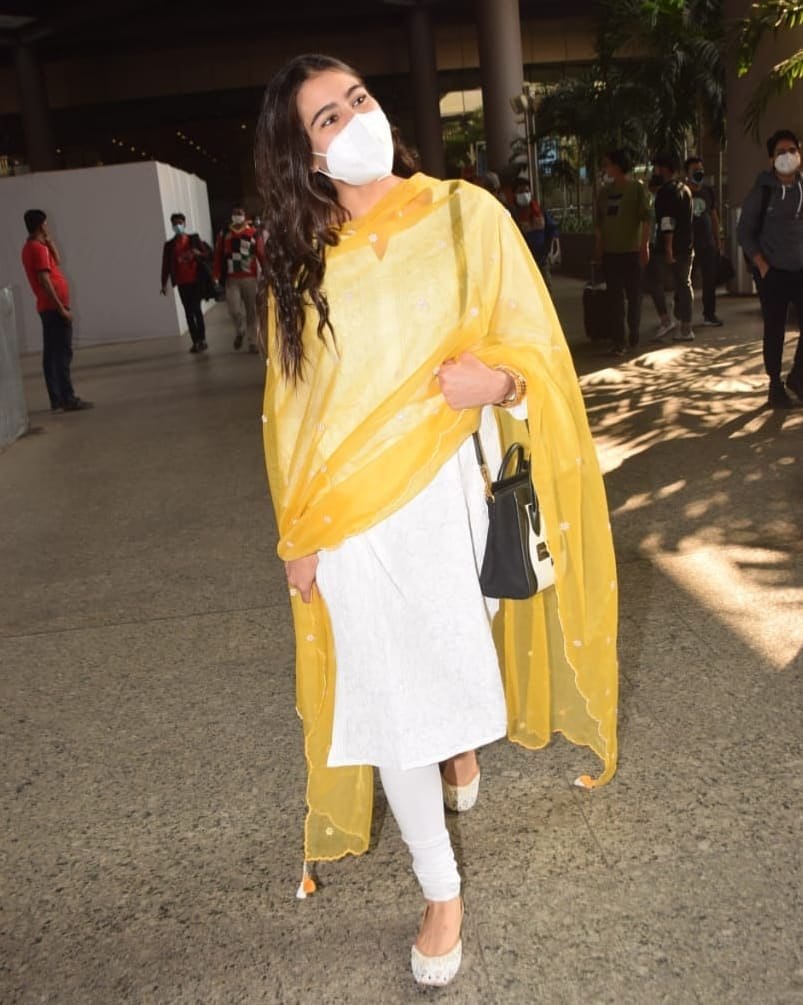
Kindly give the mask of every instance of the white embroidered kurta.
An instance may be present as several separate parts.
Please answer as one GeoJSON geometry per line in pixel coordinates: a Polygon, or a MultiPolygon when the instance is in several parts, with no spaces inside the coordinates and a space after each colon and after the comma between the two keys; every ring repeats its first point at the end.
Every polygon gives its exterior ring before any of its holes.
{"type": "MultiPolygon", "coordinates": [[[[497,655],[489,624],[497,603],[483,598],[477,579],[487,532],[487,512],[482,478],[470,437],[423,491],[388,518],[330,550],[319,552],[318,586],[328,608],[334,636],[337,665],[333,730],[328,766],[367,764],[408,769],[438,762],[506,735],[506,707],[497,655]]],[[[492,408],[484,409],[481,436],[489,468],[495,475],[501,452],[492,408]]]]}

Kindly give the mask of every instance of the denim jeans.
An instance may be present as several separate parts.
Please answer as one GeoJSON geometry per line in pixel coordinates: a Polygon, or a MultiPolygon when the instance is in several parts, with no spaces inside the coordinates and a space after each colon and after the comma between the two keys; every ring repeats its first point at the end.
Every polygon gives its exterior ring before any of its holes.
{"type": "MultiPolygon", "coordinates": [[[[771,267],[763,279],[755,272],[755,276],[764,320],[763,343],[763,355],[766,372],[773,384],[781,381],[782,360],[789,303],[795,303],[797,312],[799,328],[803,318],[803,270],[792,271],[776,269],[771,267]]],[[[799,336],[792,369],[797,374],[803,373],[803,351],[799,336]]]]}
{"type": "Polygon", "coordinates": [[[625,253],[603,253],[603,271],[611,303],[611,340],[614,346],[625,347],[625,297],[627,301],[627,341],[631,347],[638,345],[641,310],[641,269],[638,251],[625,253]]]}
{"type": "Polygon", "coordinates": [[[707,320],[716,316],[716,285],[719,251],[713,244],[694,250],[694,269],[699,268],[701,284],[703,315],[707,320]]]}
{"type": "Polygon", "coordinates": [[[200,284],[196,283],[182,284],[178,285],[178,290],[185,312],[189,332],[194,345],[205,341],[205,324],[203,315],[200,284]]]}
{"type": "Polygon", "coordinates": [[[71,382],[70,367],[72,359],[72,324],[56,310],[47,310],[40,312],[43,330],[43,371],[49,397],[51,408],[59,408],[74,401],[76,396],[71,382]]]}

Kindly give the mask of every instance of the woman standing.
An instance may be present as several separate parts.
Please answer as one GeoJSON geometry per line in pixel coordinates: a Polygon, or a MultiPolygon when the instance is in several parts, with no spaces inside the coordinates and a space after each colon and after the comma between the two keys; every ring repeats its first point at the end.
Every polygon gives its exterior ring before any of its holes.
{"type": "Polygon", "coordinates": [[[571,359],[536,267],[512,220],[499,202],[476,186],[411,174],[384,114],[355,71],[329,56],[301,56],[284,66],[267,88],[257,133],[257,173],[266,201],[266,225],[272,239],[269,263],[268,371],[263,416],[267,465],[293,608],[297,647],[297,695],[308,765],[306,859],[334,859],[368,847],[374,765],[411,856],[427,905],[412,953],[413,974],[421,984],[446,984],[457,973],[461,956],[460,880],[444,818],[443,795],[458,809],[472,805],[480,778],[474,748],[506,735],[529,747],[544,747],[555,729],[599,753],[605,769],[594,785],[612,776],[616,757],[615,573],[604,492],[571,359]],[[527,441],[527,429],[509,415],[511,408],[529,416],[533,471],[556,564],[556,588],[526,601],[503,601],[497,613],[482,598],[477,575],[487,528],[483,485],[470,438],[481,422],[486,452],[499,456],[499,435],[527,441]]]}

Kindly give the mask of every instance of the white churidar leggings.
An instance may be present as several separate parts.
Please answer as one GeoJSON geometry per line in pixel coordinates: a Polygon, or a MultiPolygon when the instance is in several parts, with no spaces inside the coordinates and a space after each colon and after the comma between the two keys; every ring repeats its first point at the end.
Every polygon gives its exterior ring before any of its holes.
{"type": "Polygon", "coordinates": [[[435,901],[451,900],[460,894],[461,882],[445,821],[445,815],[440,772],[438,764],[407,770],[379,767],[381,781],[389,805],[413,860],[413,870],[422,889],[425,899],[435,901]]]}

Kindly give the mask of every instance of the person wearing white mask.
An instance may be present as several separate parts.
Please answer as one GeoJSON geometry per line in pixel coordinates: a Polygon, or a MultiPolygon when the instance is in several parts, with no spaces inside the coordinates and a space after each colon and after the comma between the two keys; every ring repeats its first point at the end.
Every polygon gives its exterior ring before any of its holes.
{"type": "MultiPolygon", "coordinates": [[[[784,340],[789,304],[795,304],[799,330],[803,316],[803,182],[799,139],[791,130],[782,129],[775,132],[766,143],[771,166],[760,174],[744,201],[737,231],[739,242],[752,266],[763,315],[763,352],[765,369],[769,378],[768,407],[789,409],[795,404],[784,386],[782,372],[784,340]]],[[[803,402],[803,349],[799,335],[792,367],[786,378],[786,386],[803,402]]]]}
{"type": "Polygon", "coordinates": [[[260,264],[264,258],[263,234],[247,219],[245,210],[241,205],[233,207],[229,226],[219,233],[216,243],[213,272],[214,279],[225,284],[226,300],[230,315],[235,325],[234,350],[240,350],[247,335],[249,353],[257,353],[257,287],[260,264]]]}
{"type": "Polygon", "coordinates": [[[551,295],[551,258],[559,254],[559,229],[557,223],[548,211],[542,208],[533,195],[529,179],[523,176],[516,179],[513,188],[514,203],[512,213],[537,264],[546,285],[551,295]]]}
{"type": "MultiPolygon", "coordinates": [[[[595,750],[604,765],[601,777],[577,779],[588,788],[606,781],[615,771],[616,665],[616,595],[612,545],[602,483],[571,356],[535,264],[510,215],[490,193],[465,181],[440,181],[421,174],[358,73],[332,57],[308,54],[290,61],[268,84],[256,133],[256,172],[272,247],[266,261],[268,291],[267,376],[262,417],[266,463],[295,625],[297,707],[302,718],[308,771],[305,858],[308,863],[367,851],[375,766],[427,904],[411,954],[412,973],[420,985],[444,985],[456,976],[462,958],[460,878],[445,821],[444,802],[457,812],[470,808],[478,798],[479,770],[475,748],[507,735],[528,748],[544,746],[554,728],[595,750]],[[531,450],[547,535],[560,552],[553,595],[488,606],[478,583],[488,519],[484,484],[471,441],[477,429],[494,468],[512,433],[531,450]],[[538,429],[530,444],[527,429],[513,414],[538,429]]],[[[298,897],[315,891],[314,877],[305,870],[298,897]]]]}
{"type": "Polygon", "coordinates": [[[192,341],[190,353],[204,353],[208,348],[205,336],[205,324],[202,305],[203,290],[200,271],[213,255],[211,249],[195,232],[187,233],[186,218],[183,213],[177,212],[171,215],[170,221],[173,237],[163,245],[160,294],[166,295],[168,278],[178,291],[185,313],[189,333],[192,341]]]}

